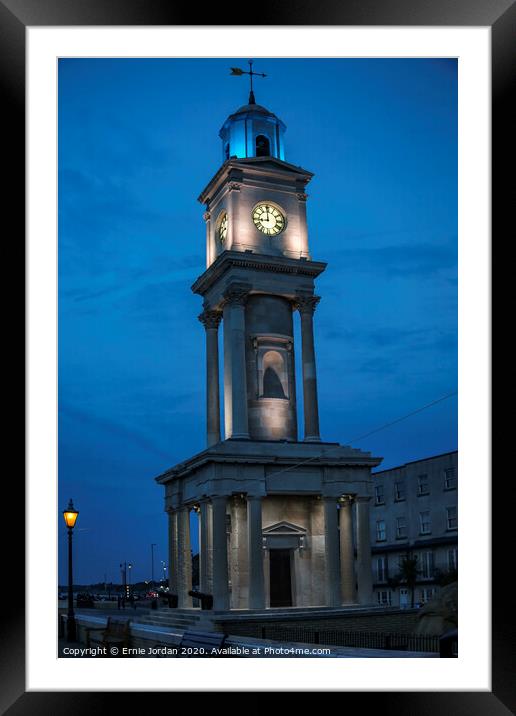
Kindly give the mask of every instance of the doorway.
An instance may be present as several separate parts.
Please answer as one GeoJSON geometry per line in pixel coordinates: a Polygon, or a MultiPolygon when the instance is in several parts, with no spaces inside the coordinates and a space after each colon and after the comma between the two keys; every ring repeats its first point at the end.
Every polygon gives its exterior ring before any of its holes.
{"type": "Polygon", "coordinates": [[[288,607],[292,606],[291,565],[291,549],[272,549],[269,551],[270,561],[270,607],[288,607]]]}

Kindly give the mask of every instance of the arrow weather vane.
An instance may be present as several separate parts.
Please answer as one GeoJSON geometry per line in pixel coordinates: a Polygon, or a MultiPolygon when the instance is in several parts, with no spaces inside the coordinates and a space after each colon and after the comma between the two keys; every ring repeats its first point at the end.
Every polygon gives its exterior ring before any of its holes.
{"type": "Polygon", "coordinates": [[[262,73],[254,72],[252,68],[253,68],[253,60],[247,60],[250,67],[250,71],[245,71],[239,68],[235,67],[231,67],[230,70],[231,70],[230,74],[234,76],[240,76],[247,73],[250,77],[250,85],[249,104],[256,104],[255,98],[253,90],[253,76],[260,76],[264,78],[268,75],[262,73]]]}

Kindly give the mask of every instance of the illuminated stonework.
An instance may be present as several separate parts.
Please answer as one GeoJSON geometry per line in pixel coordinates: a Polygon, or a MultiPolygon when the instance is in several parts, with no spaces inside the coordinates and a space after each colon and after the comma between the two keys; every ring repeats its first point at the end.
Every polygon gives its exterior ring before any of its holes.
{"type": "Polygon", "coordinates": [[[311,259],[308,243],[305,188],[313,174],[283,160],[283,123],[262,107],[250,104],[229,117],[221,131],[225,160],[199,198],[206,208],[207,268],[191,287],[203,300],[203,311],[199,318],[206,331],[206,449],[156,478],[165,489],[165,505],[169,516],[170,588],[182,607],[191,607],[192,577],[188,512],[194,508],[199,520],[200,591],[213,595],[214,610],[320,606],[339,607],[344,604],[372,604],[372,582],[368,508],[371,492],[371,469],[381,461],[367,452],[320,440],[314,314],[319,298],[315,293],[315,282],[327,264],[311,259]],[[223,386],[219,385],[219,328],[223,331],[223,386]],[[297,392],[303,393],[303,421],[299,430],[297,392]],[[224,435],[221,435],[220,394],[224,400],[224,435]],[[300,323],[300,341],[297,345],[293,321],[300,323]],[[301,385],[296,386],[296,360],[301,378],[301,385]]]}

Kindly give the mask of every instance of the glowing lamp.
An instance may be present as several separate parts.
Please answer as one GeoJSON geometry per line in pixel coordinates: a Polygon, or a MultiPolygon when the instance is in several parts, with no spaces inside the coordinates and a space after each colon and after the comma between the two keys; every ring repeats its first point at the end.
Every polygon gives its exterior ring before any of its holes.
{"type": "Polygon", "coordinates": [[[72,499],[70,499],[67,509],[63,511],[63,515],[66,525],[69,529],[73,529],[75,525],[79,512],[74,508],[72,499]]]}

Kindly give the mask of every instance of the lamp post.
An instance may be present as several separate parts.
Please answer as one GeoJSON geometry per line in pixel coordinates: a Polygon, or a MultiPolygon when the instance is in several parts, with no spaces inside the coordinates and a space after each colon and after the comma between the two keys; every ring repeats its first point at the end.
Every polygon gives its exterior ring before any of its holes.
{"type": "Polygon", "coordinates": [[[63,511],[63,515],[68,531],[68,604],[67,627],[67,642],[76,641],[76,626],[73,602],[73,574],[72,551],[72,539],[73,531],[79,512],[74,508],[72,499],[70,499],[67,509],[63,511]]]}
{"type": "Polygon", "coordinates": [[[154,542],[151,545],[151,587],[153,587],[154,583],[154,547],[157,546],[154,542]]]}
{"type": "Polygon", "coordinates": [[[128,596],[127,593],[127,563],[125,562],[120,564],[121,575],[122,585],[122,591],[124,598],[128,596]]]}

